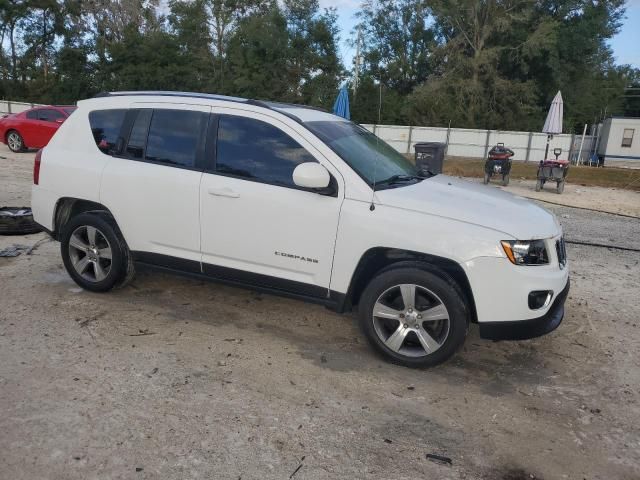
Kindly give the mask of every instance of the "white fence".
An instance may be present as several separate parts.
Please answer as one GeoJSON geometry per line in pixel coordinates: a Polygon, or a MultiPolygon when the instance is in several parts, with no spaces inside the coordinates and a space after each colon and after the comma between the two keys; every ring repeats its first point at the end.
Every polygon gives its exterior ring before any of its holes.
{"type": "Polygon", "coordinates": [[[16,102],[8,100],[0,100],[0,114],[19,113],[39,105],[39,104],[28,103],[24,102],[16,102]]]}
{"type": "MultiPolygon", "coordinates": [[[[538,162],[543,159],[547,141],[547,135],[543,133],[531,132],[506,131],[429,127],[378,125],[365,124],[364,127],[378,136],[401,153],[413,154],[415,143],[424,142],[441,142],[447,145],[446,154],[450,156],[478,158],[485,158],[492,146],[501,143],[514,151],[514,160],[538,162]]],[[[553,148],[562,148],[560,158],[576,162],[582,137],[579,135],[561,134],[554,135],[550,143],[548,156],[553,158],[553,148]]],[[[590,157],[596,138],[591,136],[586,136],[580,157],[584,161],[590,157]]]]}

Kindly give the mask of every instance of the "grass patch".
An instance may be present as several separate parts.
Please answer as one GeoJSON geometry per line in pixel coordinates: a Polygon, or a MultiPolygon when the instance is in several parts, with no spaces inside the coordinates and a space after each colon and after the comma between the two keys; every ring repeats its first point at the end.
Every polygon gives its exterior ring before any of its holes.
{"type": "MultiPolygon", "coordinates": [[[[610,167],[600,168],[572,165],[567,176],[567,183],[585,186],[597,186],[601,187],[625,189],[640,191],[640,170],[636,170],[610,167]]],[[[447,158],[444,163],[444,173],[455,176],[470,177],[484,177],[484,161],[475,159],[447,158]]],[[[537,163],[533,162],[528,163],[513,161],[510,175],[512,179],[523,179],[535,180],[537,173],[537,163]]]]}

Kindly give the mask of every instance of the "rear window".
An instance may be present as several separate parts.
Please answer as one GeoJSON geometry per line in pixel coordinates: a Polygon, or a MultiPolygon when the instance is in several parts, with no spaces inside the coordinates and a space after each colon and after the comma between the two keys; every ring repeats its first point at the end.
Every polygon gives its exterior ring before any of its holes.
{"type": "Polygon", "coordinates": [[[202,137],[208,115],[200,112],[177,110],[170,110],[158,109],[153,111],[149,130],[145,156],[145,160],[163,164],[180,166],[190,168],[195,167],[196,160],[199,144],[202,137]]]}
{"type": "Polygon", "coordinates": [[[63,113],[57,110],[51,109],[42,109],[38,111],[38,119],[43,121],[54,122],[58,120],[64,119],[65,117],[63,113]]]}
{"type": "Polygon", "coordinates": [[[113,109],[109,110],[100,110],[89,112],[89,120],[90,126],[96,145],[103,153],[110,154],[116,153],[115,151],[116,145],[127,110],[125,109],[113,109]]]}

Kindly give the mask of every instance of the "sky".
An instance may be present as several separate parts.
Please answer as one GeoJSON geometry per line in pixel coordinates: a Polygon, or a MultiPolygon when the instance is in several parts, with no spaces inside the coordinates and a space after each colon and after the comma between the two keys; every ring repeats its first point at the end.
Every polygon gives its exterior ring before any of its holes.
{"type": "MultiPolygon", "coordinates": [[[[628,0],[626,7],[626,17],[619,33],[609,42],[618,64],[629,64],[640,69],[640,0],[628,0]]],[[[341,30],[340,52],[346,67],[351,67],[351,63],[355,53],[355,49],[349,45],[352,30],[356,22],[354,15],[357,10],[361,0],[319,0],[322,7],[336,6],[339,17],[338,24],[341,30]]]]}

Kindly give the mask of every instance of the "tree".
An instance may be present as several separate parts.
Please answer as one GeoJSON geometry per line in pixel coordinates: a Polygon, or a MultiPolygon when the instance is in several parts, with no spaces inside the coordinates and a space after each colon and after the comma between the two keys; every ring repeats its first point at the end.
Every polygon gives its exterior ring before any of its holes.
{"type": "Polygon", "coordinates": [[[518,128],[530,123],[536,104],[536,85],[525,78],[516,78],[508,73],[513,63],[517,63],[522,52],[543,42],[549,27],[545,22],[531,22],[533,2],[528,0],[485,1],[467,0],[436,0],[430,4],[441,44],[433,55],[437,61],[437,70],[427,83],[416,89],[412,96],[410,117],[416,122],[428,122],[438,125],[446,125],[450,120],[454,126],[472,128],[518,128]]]}
{"type": "Polygon", "coordinates": [[[134,28],[127,28],[124,33],[122,41],[112,45],[109,51],[110,60],[106,68],[106,77],[105,86],[107,90],[182,90],[185,84],[185,72],[191,71],[185,57],[181,55],[180,49],[175,37],[164,31],[155,31],[143,33],[134,28]]]}
{"type": "Polygon", "coordinates": [[[290,87],[284,74],[287,67],[286,57],[288,49],[288,41],[286,25],[286,19],[275,2],[266,14],[253,15],[243,19],[230,40],[227,54],[230,74],[230,92],[243,97],[262,99],[282,99],[288,95],[290,87]]]}
{"type": "Polygon", "coordinates": [[[335,99],[338,85],[342,72],[342,67],[337,52],[338,32],[336,11],[330,9],[320,13],[318,0],[285,0],[284,5],[289,41],[289,46],[287,50],[287,74],[291,89],[286,97],[286,101],[309,104],[329,108],[335,99]]]}
{"type": "Polygon", "coordinates": [[[185,63],[190,66],[192,74],[185,79],[185,89],[206,91],[213,89],[215,72],[214,59],[211,49],[212,39],[210,34],[205,0],[184,1],[180,0],[171,0],[169,4],[170,11],[168,18],[171,33],[175,36],[175,40],[185,63]]]}
{"type": "Polygon", "coordinates": [[[415,87],[426,80],[431,68],[430,59],[433,49],[437,46],[434,29],[430,24],[430,16],[426,0],[367,0],[357,15],[359,22],[358,27],[361,31],[364,39],[363,60],[363,74],[372,76],[388,87],[403,95],[410,93],[415,87]]]}

